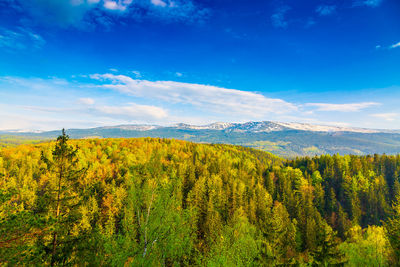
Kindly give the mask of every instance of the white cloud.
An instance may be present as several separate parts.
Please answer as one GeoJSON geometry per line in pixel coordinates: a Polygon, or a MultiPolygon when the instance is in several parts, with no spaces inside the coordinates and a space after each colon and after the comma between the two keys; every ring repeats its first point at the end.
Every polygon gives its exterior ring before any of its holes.
{"type": "Polygon", "coordinates": [[[168,116],[167,111],[159,107],[148,105],[141,105],[133,103],[128,104],[130,105],[124,106],[101,106],[94,108],[98,111],[104,114],[109,115],[113,115],[122,116],[128,119],[142,120],[146,120],[148,121],[156,119],[163,119],[168,116]]]}
{"type": "MultiPolygon", "coordinates": [[[[261,93],[223,88],[215,86],[168,81],[148,81],[117,74],[96,74],[91,76],[77,76],[71,80],[67,80],[56,78],[34,78],[0,77],[0,129],[23,128],[52,130],[62,127],[71,128],[78,127],[83,128],[99,126],[123,124],[151,124],[168,125],[181,122],[192,124],[205,124],[218,121],[233,122],[259,121],[268,120],[286,122],[290,121],[380,128],[398,128],[396,114],[374,112],[374,108],[366,109],[380,104],[373,102],[349,102],[345,104],[324,103],[322,99],[316,103],[298,104],[290,103],[281,99],[269,98],[261,93]],[[363,111],[351,114],[346,112],[363,111]],[[87,81],[90,77],[97,80],[87,81]]],[[[380,98],[379,102],[384,103],[385,108],[395,110],[396,106],[390,99],[380,98]]],[[[391,93],[391,99],[397,99],[398,87],[388,89],[391,93]]]]}
{"type": "Polygon", "coordinates": [[[184,75],[180,72],[176,72],[175,75],[177,77],[181,77],[184,75]]]}
{"type": "Polygon", "coordinates": [[[80,98],[78,101],[78,103],[86,105],[93,105],[95,102],[95,100],[91,98],[80,98]]]}
{"type": "Polygon", "coordinates": [[[103,105],[73,106],[72,102],[70,107],[53,107],[31,106],[22,106],[5,105],[0,103],[0,108],[3,108],[0,112],[0,130],[19,129],[44,130],[52,130],[65,127],[82,127],[84,128],[102,125],[109,125],[133,123],[160,123],[166,119],[170,119],[167,111],[162,108],[150,105],[143,105],[132,103],[120,105],[103,105]]]}
{"type": "Polygon", "coordinates": [[[397,113],[376,113],[378,114],[373,114],[370,116],[377,118],[378,118],[388,121],[392,121],[397,120],[395,119],[399,117],[399,114],[397,113]]]}
{"type": "Polygon", "coordinates": [[[341,104],[321,103],[306,103],[305,106],[307,106],[316,107],[318,111],[329,111],[350,112],[356,112],[369,107],[380,105],[380,103],[372,102],[363,102],[359,103],[355,103],[341,104]]]}
{"type": "Polygon", "coordinates": [[[98,90],[89,84],[54,78],[49,78],[45,79],[37,78],[0,77],[0,129],[24,129],[53,130],[61,127],[70,128],[83,128],[99,126],[133,123],[169,123],[171,119],[166,109],[142,102],[130,103],[126,101],[126,97],[110,97],[110,94],[105,95],[99,94],[98,90]],[[89,97],[93,94],[96,98],[89,97]]]}
{"type": "Polygon", "coordinates": [[[161,0],[151,0],[151,3],[156,6],[164,7],[168,5],[163,1],[161,0]]]}
{"type": "Polygon", "coordinates": [[[397,43],[387,46],[376,45],[376,47],[375,45],[376,50],[389,50],[393,49],[398,48],[400,47],[400,42],[397,42],[397,43]]]}
{"type": "Polygon", "coordinates": [[[48,26],[57,26],[66,28],[71,26],[83,29],[92,29],[98,26],[109,27],[114,24],[117,16],[119,20],[128,19],[141,19],[146,16],[153,19],[162,20],[192,22],[202,21],[208,14],[208,10],[201,7],[191,0],[177,0],[173,1],[159,0],[75,0],[10,0],[16,4],[10,5],[10,9],[16,9],[23,20],[35,24],[39,23],[48,26]],[[140,10],[145,12],[138,12],[140,10]]]}
{"type": "Polygon", "coordinates": [[[399,43],[394,44],[389,47],[391,49],[400,47],[400,42],[397,42],[399,43]]]}
{"type": "Polygon", "coordinates": [[[267,115],[276,114],[284,114],[298,110],[295,105],[280,99],[268,98],[261,94],[252,92],[230,89],[207,85],[185,83],[170,81],[152,81],[133,79],[129,76],[109,74],[95,74],[90,76],[93,79],[106,82],[99,87],[115,90],[128,95],[150,99],[156,99],[164,101],[171,104],[186,104],[202,109],[200,110],[215,112],[221,114],[227,114],[237,116],[244,116],[248,118],[263,118],[267,115]]]}
{"type": "Polygon", "coordinates": [[[334,5],[321,5],[316,8],[316,12],[321,16],[325,16],[333,14],[336,10],[336,6],[334,5]]]}
{"type": "Polygon", "coordinates": [[[125,11],[130,4],[130,2],[128,3],[124,3],[124,1],[117,1],[119,2],[106,0],[104,2],[104,6],[106,9],[113,10],[125,11]]]}
{"type": "Polygon", "coordinates": [[[99,116],[100,115],[105,116],[109,118],[117,118],[127,120],[133,120],[131,119],[146,121],[152,121],[166,118],[168,115],[167,111],[162,108],[156,106],[150,105],[142,105],[134,103],[123,104],[119,105],[95,105],[95,101],[90,98],[80,98],[78,102],[79,104],[83,104],[86,106],[56,107],[28,106],[20,106],[17,108],[22,109],[39,114],[47,113],[56,114],[68,114],[72,115],[75,114],[99,116]]]}

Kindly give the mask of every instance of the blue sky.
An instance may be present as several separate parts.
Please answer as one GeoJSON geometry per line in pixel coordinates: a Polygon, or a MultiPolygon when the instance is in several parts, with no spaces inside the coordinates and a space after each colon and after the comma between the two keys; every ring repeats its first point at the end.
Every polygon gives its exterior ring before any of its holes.
{"type": "Polygon", "coordinates": [[[196,124],[204,124],[218,121],[235,122],[269,120],[377,128],[400,128],[400,2],[396,0],[274,0],[268,1],[212,0],[0,0],[0,129],[37,129],[82,128],[133,123],[167,125],[180,122],[196,124]]]}

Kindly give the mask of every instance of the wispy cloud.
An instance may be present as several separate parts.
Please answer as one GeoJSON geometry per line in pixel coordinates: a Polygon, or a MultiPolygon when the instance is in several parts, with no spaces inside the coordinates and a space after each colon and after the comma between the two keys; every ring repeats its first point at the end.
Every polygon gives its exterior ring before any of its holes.
{"type": "Polygon", "coordinates": [[[78,101],[78,103],[85,105],[89,105],[87,106],[93,105],[95,104],[95,100],[92,98],[79,98],[78,101]]]}
{"type": "Polygon", "coordinates": [[[316,107],[317,112],[318,111],[328,111],[349,112],[356,112],[373,106],[377,106],[381,104],[380,103],[374,102],[363,102],[359,103],[353,103],[341,104],[321,103],[306,103],[305,106],[316,107]]]}
{"type": "Polygon", "coordinates": [[[283,114],[297,110],[296,106],[281,99],[269,98],[261,94],[252,92],[230,89],[207,85],[185,83],[170,81],[158,81],[138,80],[124,75],[104,74],[96,74],[89,76],[93,79],[104,82],[100,87],[110,89],[128,95],[150,99],[158,99],[169,103],[182,104],[187,104],[205,110],[225,114],[233,114],[255,118],[261,118],[269,114],[283,114]]]}
{"type": "Polygon", "coordinates": [[[235,30],[231,28],[226,28],[224,31],[230,36],[236,39],[245,39],[249,36],[245,33],[243,33],[235,30]]]}
{"type": "Polygon", "coordinates": [[[134,103],[130,103],[119,105],[95,105],[95,101],[90,98],[81,98],[77,101],[85,106],[60,107],[56,107],[28,106],[20,106],[17,108],[24,109],[30,111],[42,112],[49,113],[60,114],[58,113],[77,114],[90,114],[96,116],[105,115],[111,118],[116,118],[130,120],[137,120],[152,121],[156,119],[162,119],[167,117],[167,111],[163,108],[152,105],[143,105],[134,103]]]}
{"type": "Polygon", "coordinates": [[[108,115],[116,115],[127,119],[144,120],[152,120],[156,119],[157,120],[166,118],[168,116],[167,111],[159,107],[150,105],[141,105],[133,103],[128,104],[130,105],[122,106],[99,106],[94,109],[99,112],[108,115]]]}
{"type": "MultiPolygon", "coordinates": [[[[75,128],[85,128],[98,126],[103,125],[110,125],[110,123],[115,123],[115,121],[108,120],[105,118],[100,118],[89,120],[86,118],[72,117],[68,118],[52,117],[47,115],[45,116],[40,116],[36,113],[32,112],[25,114],[21,114],[8,112],[4,111],[5,112],[0,112],[1,116],[0,121],[0,130],[27,130],[25,131],[34,130],[51,130],[74,127],[75,128]]],[[[6,108],[10,108],[10,106],[5,106],[0,104],[0,108],[4,110],[6,108]]]]}
{"type": "Polygon", "coordinates": [[[134,70],[130,72],[136,77],[134,78],[141,78],[142,76],[141,72],[134,70]]]}
{"type": "Polygon", "coordinates": [[[147,15],[149,17],[156,19],[172,21],[176,21],[194,23],[202,23],[208,18],[210,14],[210,10],[199,5],[200,1],[196,2],[191,0],[152,0],[149,5],[147,1],[143,2],[136,2],[139,8],[148,10],[147,15]]]}
{"type": "Polygon", "coordinates": [[[397,43],[396,43],[390,46],[389,48],[391,49],[395,48],[399,48],[400,46],[400,42],[399,42],[397,43]]]}
{"type": "Polygon", "coordinates": [[[167,6],[167,3],[161,0],[151,0],[151,3],[156,6],[165,7],[167,6]]]}
{"type": "Polygon", "coordinates": [[[396,42],[398,43],[395,43],[391,45],[387,46],[383,46],[379,44],[375,46],[375,49],[378,50],[389,50],[397,48],[400,48],[400,42],[396,42]]]}
{"type": "Polygon", "coordinates": [[[305,28],[309,28],[315,25],[316,23],[315,19],[313,17],[309,17],[305,22],[304,28],[305,26],[305,28]]]}
{"type": "Polygon", "coordinates": [[[364,6],[373,7],[377,7],[384,1],[382,0],[354,0],[353,5],[354,6],[364,6]]]}
{"type": "Polygon", "coordinates": [[[26,28],[19,27],[13,30],[2,28],[0,28],[0,48],[2,48],[11,51],[27,49],[38,49],[42,47],[46,43],[44,39],[38,34],[26,28]]]}
{"type": "Polygon", "coordinates": [[[277,9],[276,9],[275,13],[271,15],[271,21],[273,26],[277,28],[285,28],[288,26],[288,22],[285,17],[287,12],[291,9],[289,6],[282,6],[277,9]]]}
{"type": "Polygon", "coordinates": [[[399,116],[399,114],[397,113],[375,113],[377,114],[373,114],[370,116],[377,118],[382,119],[386,121],[392,121],[396,120],[399,116]]]}
{"type": "Polygon", "coordinates": [[[334,5],[321,5],[316,8],[316,12],[321,16],[325,16],[333,14],[336,10],[336,6],[334,5]]]}

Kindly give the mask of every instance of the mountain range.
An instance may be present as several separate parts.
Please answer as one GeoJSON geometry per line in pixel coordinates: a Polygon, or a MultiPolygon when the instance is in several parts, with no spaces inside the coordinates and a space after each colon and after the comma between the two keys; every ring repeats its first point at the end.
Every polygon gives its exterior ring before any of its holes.
{"type": "MultiPolygon", "coordinates": [[[[151,125],[127,125],[111,126],[83,129],[68,129],[67,133],[73,138],[88,138],[149,137],[172,138],[204,143],[225,143],[246,146],[271,152],[283,157],[308,156],[323,154],[354,154],[358,155],[379,153],[394,154],[400,153],[400,130],[390,130],[346,127],[296,123],[263,121],[259,122],[231,123],[219,122],[206,125],[191,125],[181,123],[169,126],[151,125]]],[[[60,131],[0,131],[0,141],[2,136],[15,136],[15,138],[25,138],[39,140],[45,140],[52,139],[59,135],[60,131]]]]}

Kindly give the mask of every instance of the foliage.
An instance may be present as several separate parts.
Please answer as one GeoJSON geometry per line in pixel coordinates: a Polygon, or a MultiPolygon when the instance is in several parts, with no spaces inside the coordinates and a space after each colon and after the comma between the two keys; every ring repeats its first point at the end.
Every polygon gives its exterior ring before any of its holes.
{"type": "Polygon", "coordinates": [[[383,228],[379,226],[370,226],[364,230],[358,225],[351,228],[348,233],[348,237],[347,241],[341,244],[340,247],[341,251],[346,255],[347,265],[350,266],[389,266],[389,261],[393,253],[383,228]]]}
{"type": "Polygon", "coordinates": [[[393,205],[393,217],[389,218],[385,224],[385,228],[387,233],[388,238],[393,249],[395,253],[395,258],[399,263],[400,261],[400,194],[397,194],[393,205]]]}
{"type": "Polygon", "coordinates": [[[5,147],[15,146],[23,144],[35,144],[48,140],[48,138],[38,137],[28,137],[22,136],[8,135],[1,135],[0,133],[0,148],[5,147]]]}

